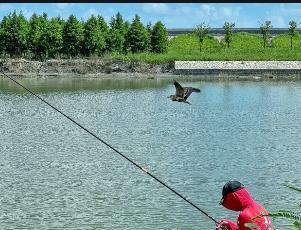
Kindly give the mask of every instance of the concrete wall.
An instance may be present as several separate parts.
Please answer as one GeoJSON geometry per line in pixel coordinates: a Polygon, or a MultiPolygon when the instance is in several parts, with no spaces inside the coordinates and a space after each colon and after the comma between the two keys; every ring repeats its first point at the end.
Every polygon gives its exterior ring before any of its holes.
{"type": "Polygon", "coordinates": [[[287,77],[290,74],[296,74],[299,78],[301,75],[301,61],[175,61],[174,74],[185,75],[195,75],[193,74],[202,75],[215,75],[219,74],[232,75],[269,75],[274,75],[287,77]]]}

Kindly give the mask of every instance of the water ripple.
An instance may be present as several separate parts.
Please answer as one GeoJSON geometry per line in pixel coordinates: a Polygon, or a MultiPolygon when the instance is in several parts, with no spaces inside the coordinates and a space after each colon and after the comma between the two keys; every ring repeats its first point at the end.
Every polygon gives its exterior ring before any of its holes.
{"type": "MultiPolygon", "coordinates": [[[[151,86],[145,81],[140,88],[137,82],[120,83],[116,89],[112,89],[112,81],[99,83],[97,79],[86,84],[80,81],[80,90],[70,90],[70,85],[65,79],[68,89],[48,92],[44,83],[41,96],[147,169],[215,217],[220,218],[235,218],[236,214],[221,208],[218,204],[223,184],[229,179],[238,179],[243,181],[257,200],[273,211],[283,208],[294,209],[298,199],[295,193],[287,189],[284,184],[289,183],[301,186],[299,178],[301,154],[300,132],[301,126],[301,86],[299,82],[182,82],[201,89],[201,94],[192,94],[190,98],[191,106],[169,101],[166,97],[174,92],[174,87],[165,83],[155,82],[151,86]]],[[[9,93],[4,89],[0,94],[0,143],[0,229],[213,229],[214,224],[165,188],[125,161],[121,157],[54,111],[26,93],[9,93]]],[[[75,89],[77,82],[73,81],[71,85],[75,89]]],[[[38,85],[34,85],[34,89],[39,89],[38,85]]]]}

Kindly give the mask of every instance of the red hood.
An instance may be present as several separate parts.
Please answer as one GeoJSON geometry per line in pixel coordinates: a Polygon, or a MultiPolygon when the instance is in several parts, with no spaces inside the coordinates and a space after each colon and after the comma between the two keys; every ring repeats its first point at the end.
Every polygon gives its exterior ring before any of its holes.
{"type": "Polygon", "coordinates": [[[226,208],[235,211],[241,211],[254,202],[253,198],[250,195],[246,188],[243,188],[241,189],[231,193],[227,194],[224,200],[223,205],[226,208]]]}

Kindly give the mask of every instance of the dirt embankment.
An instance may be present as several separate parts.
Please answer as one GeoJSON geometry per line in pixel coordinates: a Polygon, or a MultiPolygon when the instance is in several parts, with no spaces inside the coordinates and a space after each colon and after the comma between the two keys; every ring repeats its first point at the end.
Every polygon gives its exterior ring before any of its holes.
{"type": "Polygon", "coordinates": [[[197,76],[202,79],[207,80],[228,79],[226,80],[249,79],[263,80],[268,79],[301,80],[301,61],[178,61],[160,64],[152,64],[144,62],[130,61],[122,61],[103,58],[104,59],[53,59],[42,62],[23,59],[0,59],[0,64],[5,73],[10,75],[23,77],[38,77],[61,76],[76,77],[76,76],[99,77],[111,77],[116,75],[121,76],[153,77],[157,76],[190,77],[197,76]]]}
{"type": "Polygon", "coordinates": [[[168,74],[173,72],[174,68],[174,63],[155,64],[151,64],[142,62],[130,61],[107,60],[97,59],[53,59],[42,62],[38,61],[34,61],[23,59],[0,59],[0,63],[2,63],[4,71],[9,74],[20,76],[48,76],[71,75],[91,75],[106,74],[123,73],[150,74],[168,74]]]}

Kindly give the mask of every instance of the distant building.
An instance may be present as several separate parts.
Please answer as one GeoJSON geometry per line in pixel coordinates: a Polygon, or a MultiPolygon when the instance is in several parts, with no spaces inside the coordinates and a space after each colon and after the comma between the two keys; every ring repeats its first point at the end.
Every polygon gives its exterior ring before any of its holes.
{"type": "MultiPolygon", "coordinates": [[[[193,29],[191,28],[185,28],[187,29],[181,28],[176,28],[174,29],[167,29],[168,33],[168,36],[171,37],[177,36],[183,34],[192,33],[193,29]]],[[[258,28],[234,28],[233,31],[234,33],[239,32],[246,32],[256,34],[260,34],[260,29],[258,28]]],[[[276,35],[288,33],[288,28],[272,28],[271,30],[270,28],[270,33],[275,36],[276,35]]],[[[211,28],[210,33],[211,34],[214,36],[224,36],[225,32],[226,31],[222,28],[211,28]]],[[[297,29],[298,33],[299,31],[300,33],[301,29],[297,29]]]]}

